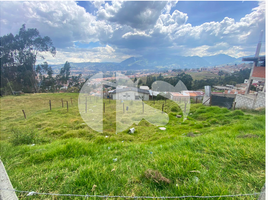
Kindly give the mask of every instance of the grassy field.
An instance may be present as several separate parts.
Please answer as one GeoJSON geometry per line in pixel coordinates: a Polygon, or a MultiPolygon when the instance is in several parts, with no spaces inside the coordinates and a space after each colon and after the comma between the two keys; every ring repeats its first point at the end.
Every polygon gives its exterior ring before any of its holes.
{"type": "Polygon", "coordinates": [[[220,77],[218,75],[213,73],[209,71],[204,71],[202,72],[189,72],[185,73],[188,74],[192,76],[193,80],[197,80],[208,79],[216,78],[220,77]]]}
{"type": "MultiPolygon", "coordinates": [[[[1,98],[1,141],[1,157],[14,188],[19,190],[28,191],[90,195],[106,194],[111,195],[146,196],[218,195],[241,194],[260,192],[265,180],[265,115],[264,110],[251,112],[237,110],[231,111],[225,108],[213,107],[206,107],[199,104],[191,104],[191,109],[186,121],[181,118],[176,118],[176,114],[183,114],[174,102],[167,101],[164,110],[169,115],[169,121],[164,131],[144,120],[133,126],[136,130],[134,134],[128,134],[127,130],[116,132],[116,105],[114,101],[105,100],[105,112],[103,116],[103,133],[99,133],[88,127],[81,117],[78,108],[78,94],[33,94],[20,96],[9,96],[1,98]],[[52,103],[52,111],[49,110],[49,99],[52,103]],[[69,109],[67,113],[66,101],[68,101],[69,109]],[[62,109],[61,98],[65,101],[62,109]],[[23,115],[22,110],[26,113],[26,120],[23,115]]],[[[84,199],[80,197],[56,197],[36,195],[26,199],[84,199]]],[[[160,110],[164,101],[150,101],[144,103],[160,110]]],[[[233,199],[258,199],[254,196],[231,198],[233,199]]],[[[17,193],[20,199],[27,198],[25,193],[17,193]]],[[[92,97],[91,102],[96,100],[92,97]]]]}

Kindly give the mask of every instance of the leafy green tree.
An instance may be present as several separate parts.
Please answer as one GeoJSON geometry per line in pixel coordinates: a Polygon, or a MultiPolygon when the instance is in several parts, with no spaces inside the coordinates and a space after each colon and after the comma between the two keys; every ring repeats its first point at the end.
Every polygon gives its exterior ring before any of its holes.
{"type": "Polygon", "coordinates": [[[47,62],[45,62],[42,64],[37,66],[36,68],[36,72],[39,77],[40,82],[39,83],[39,88],[43,91],[41,92],[49,91],[53,92],[55,91],[55,87],[56,81],[53,77],[53,71],[50,65],[49,67],[47,62]]]}
{"type": "Polygon", "coordinates": [[[7,87],[8,80],[14,86],[14,90],[22,90],[26,92],[38,92],[38,82],[36,78],[36,73],[35,64],[38,57],[45,58],[39,53],[46,52],[50,52],[54,56],[56,53],[56,49],[53,45],[51,39],[47,36],[41,37],[37,29],[26,29],[25,24],[23,24],[18,33],[15,37],[12,33],[0,37],[0,57],[1,73],[0,71],[1,79],[1,92],[4,87],[7,87]]]}
{"type": "Polygon", "coordinates": [[[62,85],[62,84],[66,84],[70,77],[70,69],[71,67],[69,62],[67,60],[66,62],[62,68],[61,68],[59,76],[58,74],[57,77],[58,83],[62,85]]]}

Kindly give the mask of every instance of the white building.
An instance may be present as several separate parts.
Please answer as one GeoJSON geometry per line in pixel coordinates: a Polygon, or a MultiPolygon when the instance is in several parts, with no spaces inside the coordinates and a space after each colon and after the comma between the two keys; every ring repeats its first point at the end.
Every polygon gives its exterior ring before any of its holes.
{"type": "Polygon", "coordinates": [[[127,87],[129,88],[117,89],[116,89],[109,93],[112,95],[112,99],[117,100],[145,100],[145,101],[149,100],[149,92],[148,90],[140,89],[132,87],[127,87]]]}
{"type": "Polygon", "coordinates": [[[149,90],[149,87],[147,86],[140,86],[140,89],[149,90]]]}

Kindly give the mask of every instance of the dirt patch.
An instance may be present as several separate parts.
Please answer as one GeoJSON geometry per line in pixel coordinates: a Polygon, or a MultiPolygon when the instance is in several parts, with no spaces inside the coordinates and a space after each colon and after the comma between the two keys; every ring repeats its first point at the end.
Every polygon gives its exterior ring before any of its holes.
{"type": "Polygon", "coordinates": [[[192,132],[190,132],[185,136],[190,137],[197,137],[201,135],[202,134],[195,134],[192,132]]]}
{"type": "Polygon", "coordinates": [[[146,178],[154,181],[157,183],[165,183],[170,184],[171,182],[170,180],[162,175],[161,172],[160,172],[156,170],[155,170],[150,169],[146,170],[144,174],[146,178]]]}
{"type": "Polygon", "coordinates": [[[260,136],[253,134],[247,134],[245,135],[240,135],[236,137],[238,138],[257,138],[260,136]]]}

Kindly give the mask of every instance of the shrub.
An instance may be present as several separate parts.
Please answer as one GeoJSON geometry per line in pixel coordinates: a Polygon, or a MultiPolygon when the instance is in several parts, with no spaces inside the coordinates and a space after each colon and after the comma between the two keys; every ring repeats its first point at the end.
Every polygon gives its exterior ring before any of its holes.
{"type": "Polygon", "coordinates": [[[172,112],[178,112],[179,110],[178,106],[173,106],[171,109],[172,112]]]}
{"type": "Polygon", "coordinates": [[[12,134],[13,134],[10,141],[13,145],[18,146],[16,145],[28,144],[32,144],[36,143],[38,139],[37,138],[36,134],[35,134],[34,130],[30,129],[21,130],[19,129],[12,129],[12,134]]]}

